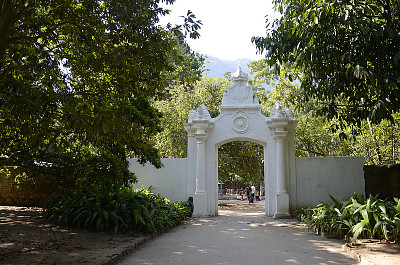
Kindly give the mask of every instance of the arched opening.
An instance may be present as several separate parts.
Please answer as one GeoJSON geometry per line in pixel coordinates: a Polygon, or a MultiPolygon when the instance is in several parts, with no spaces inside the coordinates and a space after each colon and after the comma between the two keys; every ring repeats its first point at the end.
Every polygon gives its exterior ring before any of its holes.
{"type": "Polygon", "coordinates": [[[227,204],[231,206],[238,204],[247,204],[246,186],[247,187],[253,188],[251,203],[255,204],[258,203],[265,198],[265,176],[264,155],[265,151],[263,145],[247,139],[243,140],[237,140],[237,139],[222,143],[216,146],[217,174],[216,173],[218,184],[218,199],[219,205],[227,206],[227,204]]]}
{"type": "Polygon", "coordinates": [[[267,188],[265,192],[265,213],[268,217],[273,215],[279,219],[289,215],[289,204],[288,181],[293,171],[289,168],[294,166],[294,129],[296,125],[291,110],[284,110],[278,103],[272,108],[270,117],[264,116],[261,112],[262,107],[259,103],[257,95],[253,91],[251,87],[247,85],[248,76],[239,69],[230,77],[233,85],[224,93],[219,116],[212,118],[205,105],[201,104],[196,110],[191,110],[185,128],[188,132],[188,195],[193,193],[194,203],[194,216],[213,216],[218,214],[218,147],[228,142],[237,141],[249,141],[259,144],[263,147],[264,162],[264,177],[267,188]]]}

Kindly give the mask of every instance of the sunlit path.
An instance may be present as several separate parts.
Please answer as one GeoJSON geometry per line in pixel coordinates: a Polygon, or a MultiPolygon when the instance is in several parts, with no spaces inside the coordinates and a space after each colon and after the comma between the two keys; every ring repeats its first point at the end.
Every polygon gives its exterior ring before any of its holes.
{"type": "Polygon", "coordinates": [[[287,220],[277,220],[264,215],[264,204],[260,203],[248,205],[242,202],[238,207],[227,206],[219,208],[219,216],[207,218],[190,219],[187,223],[156,238],[117,264],[256,264],[270,264],[274,265],[285,264],[358,264],[341,253],[342,242],[340,241],[326,239],[308,232],[307,228],[293,219],[287,220]]]}

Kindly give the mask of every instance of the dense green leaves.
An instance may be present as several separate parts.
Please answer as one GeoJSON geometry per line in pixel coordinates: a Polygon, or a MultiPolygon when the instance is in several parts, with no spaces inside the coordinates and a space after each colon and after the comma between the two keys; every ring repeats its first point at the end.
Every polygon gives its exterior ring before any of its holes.
{"type": "Polygon", "coordinates": [[[265,51],[267,60],[271,66],[281,63],[288,63],[293,64],[303,71],[303,78],[302,87],[304,91],[303,101],[307,102],[310,98],[317,98],[322,104],[318,110],[329,118],[336,118],[349,124],[360,125],[362,120],[368,119],[373,123],[377,123],[384,119],[392,120],[392,114],[400,109],[400,71],[399,55],[400,49],[400,7],[397,0],[384,0],[380,1],[368,0],[357,1],[351,0],[329,0],[309,1],[275,0],[276,8],[283,16],[273,22],[272,27],[268,29],[266,37],[254,37],[253,41],[260,51],[265,51]]]}
{"type": "Polygon", "coordinates": [[[308,208],[304,208],[299,211],[298,218],[302,221],[307,223],[312,228],[316,229],[321,232],[327,233],[333,236],[337,236],[341,238],[347,235],[352,238],[354,242],[359,237],[368,238],[385,239],[389,241],[399,242],[400,238],[400,202],[398,198],[391,200],[382,200],[375,197],[371,196],[365,201],[363,197],[358,197],[355,195],[348,200],[339,202],[334,197],[330,196],[334,204],[322,203],[312,209],[308,208]]]}
{"type": "Polygon", "coordinates": [[[149,190],[142,189],[138,190],[133,190],[130,188],[122,188],[113,192],[109,192],[97,187],[93,186],[88,188],[70,191],[68,194],[54,196],[49,199],[44,210],[45,216],[51,221],[58,224],[74,227],[81,227],[101,231],[112,229],[116,232],[125,231],[138,231],[154,233],[175,226],[179,224],[192,214],[193,208],[191,199],[187,202],[176,202],[172,203],[167,199],[153,193],[149,190]]]}
{"type": "Polygon", "coordinates": [[[184,42],[183,33],[178,34],[179,28],[196,37],[200,22],[193,20],[194,15],[190,13],[190,17],[183,26],[164,28],[158,25],[159,17],[167,12],[158,6],[160,1],[172,4],[173,0],[135,1],[131,0],[101,1],[94,0],[80,1],[55,0],[49,1],[15,1],[7,0],[2,2],[0,13],[0,156],[4,165],[18,165],[33,169],[52,167],[53,171],[66,175],[92,168],[93,173],[102,171],[119,178],[120,183],[136,179],[127,169],[126,156],[133,156],[143,163],[148,161],[157,167],[161,166],[157,151],[149,139],[162,129],[158,124],[161,114],[151,103],[154,99],[164,95],[166,86],[179,76],[182,81],[199,75],[200,62],[194,55],[191,66],[183,58],[188,47],[182,52],[180,47],[184,42]],[[108,158],[111,162],[105,163],[108,158]]]}
{"type": "Polygon", "coordinates": [[[224,144],[218,147],[218,180],[224,183],[229,182],[237,182],[242,184],[250,184],[257,186],[263,183],[264,179],[264,150],[262,146],[253,142],[243,141],[235,141],[224,144]]]}
{"type": "Polygon", "coordinates": [[[163,117],[161,120],[161,126],[165,129],[155,137],[155,146],[159,149],[161,157],[173,157],[177,158],[182,157],[186,157],[187,153],[187,133],[184,126],[188,119],[189,111],[197,109],[200,104],[204,103],[206,106],[212,117],[218,116],[223,93],[225,92],[228,84],[228,80],[220,78],[214,79],[208,77],[204,77],[191,86],[178,85],[169,87],[167,92],[169,96],[164,100],[157,101],[154,103],[155,107],[163,113],[163,117]]]}
{"type": "Polygon", "coordinates": [[[277,73],[275,67],[270,67],[265,59],[248,63],[254,76],[252,82],[253,85],[259,88],[266,83],[275,88],[271,91],[262,91],[258,93],[263,108],[262,110],[265,115],[269,115],[269,111],[277,101],[285,107],[293,109],[294,117],[298,122],[295,132],[295,142],[296,156],[362,156],[366,158],[366,164],[391,164],[400,162],[400,150],[399,145],[400,141],[399,114],[394,112],[392,123],[388,120],[382,120],[379,124],[374,124],[368,120],[362,121],[358,127],[350,126],[339,119],[335,118],[329,119],[316,115],[319,108],[324,106],[318,99],[311,98],[306,101],[304,99],[304,89],[300,85],[302,81],[303,75],[299,74],[297,70],[284,64],[280,67],[280,71],[277,73]],[[344,137],[347,135],[352,137],[344,137]]]}

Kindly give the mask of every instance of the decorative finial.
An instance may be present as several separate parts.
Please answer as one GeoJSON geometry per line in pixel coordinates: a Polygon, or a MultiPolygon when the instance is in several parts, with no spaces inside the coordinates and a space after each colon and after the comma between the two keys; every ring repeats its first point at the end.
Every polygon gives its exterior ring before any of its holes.
{"type": "Polygon", "coordinates": [[[203,119],[205,114],[203,109],[202,105],[200,105],[197,110],[198,119],[203,119]]]}
{"type": "Polygon", "coordinates": [[[238,66],[238,68],[236,72],[231,74],[231,80],[236,81],[248,80],[248,75],[244,72],[242,70],[240,66],[238,66]]]}
{"type": "Polygon", "coordinates": [[[211,118],[211,117],[205,105],[203,104],[204,103],[200,104],[192,119],[201,120],[210,120],[211,118]]]}
{"type": "Polygon", "coordinates": [[[278,102],[276,105],[276,116],[280,118],[281,117],[283,117],[283,114],[282,107],[278,102]]]}

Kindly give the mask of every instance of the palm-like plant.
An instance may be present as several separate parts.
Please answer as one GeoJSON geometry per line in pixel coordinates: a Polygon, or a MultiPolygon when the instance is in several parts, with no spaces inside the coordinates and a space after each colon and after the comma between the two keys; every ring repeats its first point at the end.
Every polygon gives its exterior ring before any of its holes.
{"type": "Polygon", "coordinates": [[[336,236],[340,238],[347,236],[351,237],[354,242],[360,237],[366,238],[387,239],[385,240],[398,242],[400,237],[400,201],[397,197],[392,200],[384,200],[371,196],[365,201],[362,196],[359,197],[354,194],[349,200],[340,202],[330,195],[330,197],[334,203],[330,204],[322,202],[313,209],[305,208],[300,210],[298,216],[299,220],[308,223],[309,227],[328,234],[332,236],[336,236]]]}

